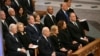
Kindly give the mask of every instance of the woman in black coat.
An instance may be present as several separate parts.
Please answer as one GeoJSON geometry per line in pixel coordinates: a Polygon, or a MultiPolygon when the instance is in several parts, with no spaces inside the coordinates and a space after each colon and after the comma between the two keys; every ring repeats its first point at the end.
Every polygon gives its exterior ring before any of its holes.
{"type": "Polygon", "coordinates": [[[25,26],[28,24],[27,19],[27,14],[24,10],[24,8],[20,6],[18,11],[17,16],[20,18],[18,19],[20,23],[21,21],[24,25],[25,26]]]}
{"type": "Polygon", "coordinates": [[[54,26],[51,26],[51,32],[50,39],[53,46],[55,50],[59,52],[68,53],[68,55],[72,53],[72,50],[66,49],[61,43],[58,35],[59,31],[58,33],[58,27],[56,25],[52,25],[54,26]]]}
{"type": "Polygon", "coordinates": [[[24,46],[26,50],[29,50],[31,56],[35,55],[33,53],[33,48],[32,48],[34,44],[33,42],[32,44],[32,41],[27,33],[27,32],[24,31],[24,24],[20,22],[18,22],[17,24],[18,30],[18,34],[17,32],[19,42],[24,46]]]}

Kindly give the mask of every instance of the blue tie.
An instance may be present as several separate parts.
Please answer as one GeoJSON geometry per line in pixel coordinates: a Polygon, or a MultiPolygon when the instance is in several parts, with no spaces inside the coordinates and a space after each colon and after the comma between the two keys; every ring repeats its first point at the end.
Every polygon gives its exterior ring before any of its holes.
{"type": "Polygon", "coordinates": [[[69,22],[68,15],[65,11],[64,15],[65,14],[67,22],[68,20],[69,22]]]}

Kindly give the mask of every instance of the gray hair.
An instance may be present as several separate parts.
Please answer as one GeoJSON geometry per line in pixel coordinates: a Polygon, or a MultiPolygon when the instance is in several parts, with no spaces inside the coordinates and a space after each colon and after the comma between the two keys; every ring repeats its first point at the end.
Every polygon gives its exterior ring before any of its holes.
{"type": "Polygon", "coordinates": [[[18,26],[17,25],[13,23],[9,25],[9,31],[13,30],[11,29],[18,26]]]}
{"type": "Polygon", "coordinates": [[[13,8],[9,8],[8,11],[9,13],[11,10],[15,10],[13,8]]]}
{"type": "Polygon", "coordinates": [[[47,27],[43,27],[42,31],[42,35],[46,30],[49,30],[49,28],[47,27]]]}

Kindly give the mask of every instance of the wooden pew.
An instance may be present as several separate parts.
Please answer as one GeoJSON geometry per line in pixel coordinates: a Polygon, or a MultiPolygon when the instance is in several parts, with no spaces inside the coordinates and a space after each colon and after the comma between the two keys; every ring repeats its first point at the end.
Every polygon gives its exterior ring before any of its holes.
{"type": "Polygon", "coordinates": [[[100,39],[96,39],[96,40],[90,43],[82,48],[78,50],[73,53],[72,52],[72,56],[86,56],[91,53],[95,54],[93,55],[96,56],[100,56],[100,39]]]}
{"type": "Polygon", "coordinates": [[[41,17],[42,17],[46,14],[48,13],[45,11],[36,10],[36,14],[37,12],[40,16],[41,17]]]}

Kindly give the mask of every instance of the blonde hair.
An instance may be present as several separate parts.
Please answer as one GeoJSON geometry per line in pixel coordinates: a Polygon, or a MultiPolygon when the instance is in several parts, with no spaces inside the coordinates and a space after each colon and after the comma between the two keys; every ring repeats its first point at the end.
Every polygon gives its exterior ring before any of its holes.
{"type": "Polygon", "coordinates": [[[51,29],[51,35],[55,34],[55,32],[58,27],[57,25],[52,25],[50,31],[51,29]]]}
{"type": "Polygon", "coordinates": [[[17,22],[17,26],[22,25],[24,26],[25,25],[21,22],[17,22]]]}

